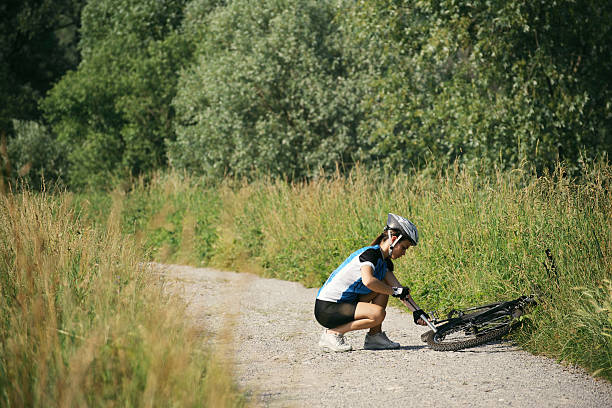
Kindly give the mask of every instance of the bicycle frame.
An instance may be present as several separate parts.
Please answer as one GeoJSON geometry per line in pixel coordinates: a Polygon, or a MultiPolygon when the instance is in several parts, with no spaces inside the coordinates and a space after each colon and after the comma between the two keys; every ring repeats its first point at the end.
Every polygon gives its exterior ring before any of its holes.
{"type": "Polygon", "coordinates": [[[467,317],[472,324],[477,324],[483,321],[487,321],[489,317],[502,311],[506,314],[510,313],[518,308],[522,308],[526,305],[535,303],[534,295],[530,295],[528,296],[521,296],[516,299],[499,303],[492,303],[485,305],[459,310],[451,310],[447,318],[442,320],[433,319],[433,323],[439,326],[451,321],[455,321],[461,318],[466,319],[467,317]],[[485,308],[490,309],[485,312],[477,313],[470,313],[485,308]],[[491,308],[492,305],[496,305],[495,307],[491,308]],[[452,316],[456,313],[456,317],[452,316]]]}
{"type": "MultiPolygon", "coordinates": [[[[430,313],[432,318],[428,321],[424,314],[420,316],[427,324],[431,330],[421,335],[421,339],[436,351],[456,351],[465,348],[477,346],[502,337],[510,332],[520,321],[521,316],[528,312],[528,308],[537,304],[536,299],[542,295],[537,283],[533,288],[532,294],[520,296],[514,299],[492,303],[480,306],[450,311],[445,319],[439,320],[435,311],[430,313]]],[[[551,251],[546,249],[547,260],[544,264],[550,278],[555,278],[554,282],[559,286],[559,278],[551,251]]],[[[416,305],[403,302],[413,310],[416,305]]],[[[552,293],[547,295],[552,298],[552,293]]]]}

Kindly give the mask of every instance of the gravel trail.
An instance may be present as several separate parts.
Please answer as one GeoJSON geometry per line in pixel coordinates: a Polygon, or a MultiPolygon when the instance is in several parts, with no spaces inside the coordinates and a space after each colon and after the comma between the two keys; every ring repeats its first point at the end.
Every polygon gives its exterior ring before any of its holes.
{"type": "Polygon", "coordinates": [[[214,334],[209,340],[212,346],[227,347],[228,358],[234,366],[235,379],[255,406],[272,407],[413,407],[612,407],[612,385],[606,381],[594,379],[580,369],[565,367],[550,359],[531,355],[504,341],[457,352],[435,352],[420,341],[420,335],[428,329],[414,325],[411,316],[393,307],[389,308],[383,328],[391,339],[401,343],[401,349],[386,351],[363,350],[364,331],[347,333],[347,338],[355,350],[348,353],[323,353],[316,347],[322,329],[314,319],[313,312],[316,289],[308,289],[297,283],[261,278],[254,275],[175,265],[152,265],[162,277],[168,290],[185,298],[188,303],[189,317],[195,325],[202,327],[214,334]]]}

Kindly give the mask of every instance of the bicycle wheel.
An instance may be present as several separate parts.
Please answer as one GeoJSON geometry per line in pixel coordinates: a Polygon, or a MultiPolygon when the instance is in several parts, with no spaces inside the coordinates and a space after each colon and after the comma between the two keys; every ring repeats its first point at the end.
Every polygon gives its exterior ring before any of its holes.
{"type": "Polygon", "coordinates": [[[510,330],[515,320],[523,313],[521,309],[507,310],[509,309],[503,309],[491,314],[487,315],[489,308],[485,311],[452,319],[438,328],[437,332],[429,331],[424,336],[428,345],[434,350],[439,351],[455,351],[483,344],[499,338],[507,334],[510,330]]]}

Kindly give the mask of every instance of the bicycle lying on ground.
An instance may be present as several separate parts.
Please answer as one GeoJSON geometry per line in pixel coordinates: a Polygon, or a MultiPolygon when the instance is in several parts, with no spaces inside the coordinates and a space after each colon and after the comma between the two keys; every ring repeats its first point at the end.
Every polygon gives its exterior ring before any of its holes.
{"type": "MultiPolygon", "coordinates": [[[[435,351],[454,351],[476,346],[498,339],[509,333],[512,328],[516,326],[521,316],[525,314],[528,309],[536,305],[535,294],[521,296],[513,300],[499,302],[458,310],[451,310],[445,319],[439,320],[434,316],[428,321],[425,315],[420,316],[428,325],[431,330],[425,333],[420,337],[435,351]]],[[[550,250],[546,249],[547,262],[543,262],[549,276],[555,275],[556,282],[558,287],[558,276],[555,263],[550,250]]]]}
{"type": "Polygon", "coordinates": [[[534,295],[528,295],[512,300],[459,310],[452,310],[444,320],[439,320],[435,317],[427,321],[431,330],[425,333],[421,337],[434,351],[453,351],[476,346],[498,339],[507,334],[518,321],[519,317],[523,315],[527,307],[535,305],[534,295]]]}

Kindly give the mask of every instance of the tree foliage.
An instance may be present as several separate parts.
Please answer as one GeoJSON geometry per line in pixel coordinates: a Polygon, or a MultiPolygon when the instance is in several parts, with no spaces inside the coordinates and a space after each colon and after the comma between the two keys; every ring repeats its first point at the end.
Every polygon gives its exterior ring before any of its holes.
{"type": "Polygon", "coordinates": [[[367,114],[359,130],[375,139],[376,152],[390,168],[407,167],[430,156],[467,163],[484,162],[510,167],[526,159],[542,169],[561,159],[575,166],[582,157],[593,157],[612,146],[612,121],[610,80],[612,76],[611,27],[612,17],[607,1],[512,1],[404,1],[357,1],[344,18],[343,25],[354,48],[361,57],[360,83],[368,84],[372,91],[362,107],[367,114]]]}
{"type": "Polygon", "coordinates": [[[454,161],[511,167],[527,160],[541,170],[563,159],[576,168],[581,160],[595,157],[612,146],[609,79],[612,75],[610,60],[610,12],[603,1],[517,1],[454,1],[381,0],[348,2],[269,1],[255,5],[236,0],[206,16],[196,63],[182,75],[175,105],[179,113],[177,142],[171,147],[172,164],[201,172],[243,174],[254,171],[302,177],[339,162],[349,168],[357,159],[369,166],[397,170],[421,165],[430,160],[454,161]]]}
{"type": "Polygon", "coordinates": [[[47,187],[42,183],[60,182],[66,175],[66,160],[63,154],[65,149],[54,141],[53,137],[45,126],[35,121],[24,121],[14,120],[13,126],[15,135],[8,143],[8,155],[13,171],[11,177],[13,184],[19,180],[27,186],[39,190],[47,187]]]}
{"type": "Polygon", "coordinates": [[[79,25],[81,10],[85,2],[84,0],[5,0],[0,5],[0,79],[0,129],[10,131],[13,119],[26,120],[40,120],[37,104],[39,100],[53,84],[68,69],[76,67],[78,60],[76,45],[78,38],[76,31],[79,25]]]}
{"type": "MultiPolygon", "coordinates": [[[[76,67],[78,60],[77,44],[80,13],[86,0],[4,0],[0,4],[0,188],[20,176],[28,178],[32,186],[39,186],[41,169],[50,165],[62,167],[57,161],[58,157],[42,144],[53,141],[48,133],[39,131],[45,127],[34,122],[14,129],[13,124],[42,120],[38,104],[45,94],[67,69],[76,67]],[[24,145],[24,141],[30,142],[32,146],[24,145]],[[31,167],[32,173],[24,172],[31,167]],[[36,171],[36,182],[32,177],[36,171]],[[44,156],[45,152],[52,155],[48,157],[44,156]],[[37,160],[34,164],[31,159],[37,160]],[[23,163],[25,157],[29,158],[23,163]]],[[[52,178],[62,172],[57,168],[48,168],[45,173],[52,178]]]]}
{"type": "MultiPolygon", "coordinates": [[[[337,10],[330,2],[310,0],[284,1],[268,0],[257,2],[236,0],[209,13],[199,26],[203,28],[198,43],[196,63],[182,74],[175,104],[178,113],[177,138],[170,151],[171,162],[177,167],[218,175],[226,174],[245,175],[255,172],[293,177],[307,176],[322,168],[331,169],[338,163],[350,164],[354,162],[358,145],[356,129],[360,117],[359,96],[351,82],[347,80],[347,64],[344,60],[334,19],[337,10]]],[[[189,20],[185,23],[192,27],[199,25],[189,20]]]]}
{"type": "Polygon", "coordinates": [[[261,173],[299,179],[339,165],[348,170],[357,162],[394,172],[424,165],[430,160],[507,168],[529,161],[540,171],[562,159],[572,170],[610,150],[612,144],[610,10],[605,0],[506,1],[496,0],[265,0],[258,2],[243,0],[103,0],[88,4],[82,13],[81,50],[83,59],[77,70],[68,73],[52,90],[43,105],[54,136],[67,149],[69,182],[75,186],[107,184],[111,176],[138,175],[167,164],[212,177],[227,174],[246,176],[261,173]]]}
{"type": "Polygon", "coordinates": [[[51,91],[44,103],[45,113],[59,141],[68,147],[69,177],[70,184],[77,187],[90,185],[107,186],[113,176],[126,176],[142,174],[166,164],[165,141],[175,138],[172,128],[174,113],[171,104],[176,88],[176,72],[190,58],[191,50],[178,31],[182,18],[185,0],[103,0],[88,3],[82,14],[82,36],[80,44],[82,60],[77,70],[69,72],[51,91]]]}

